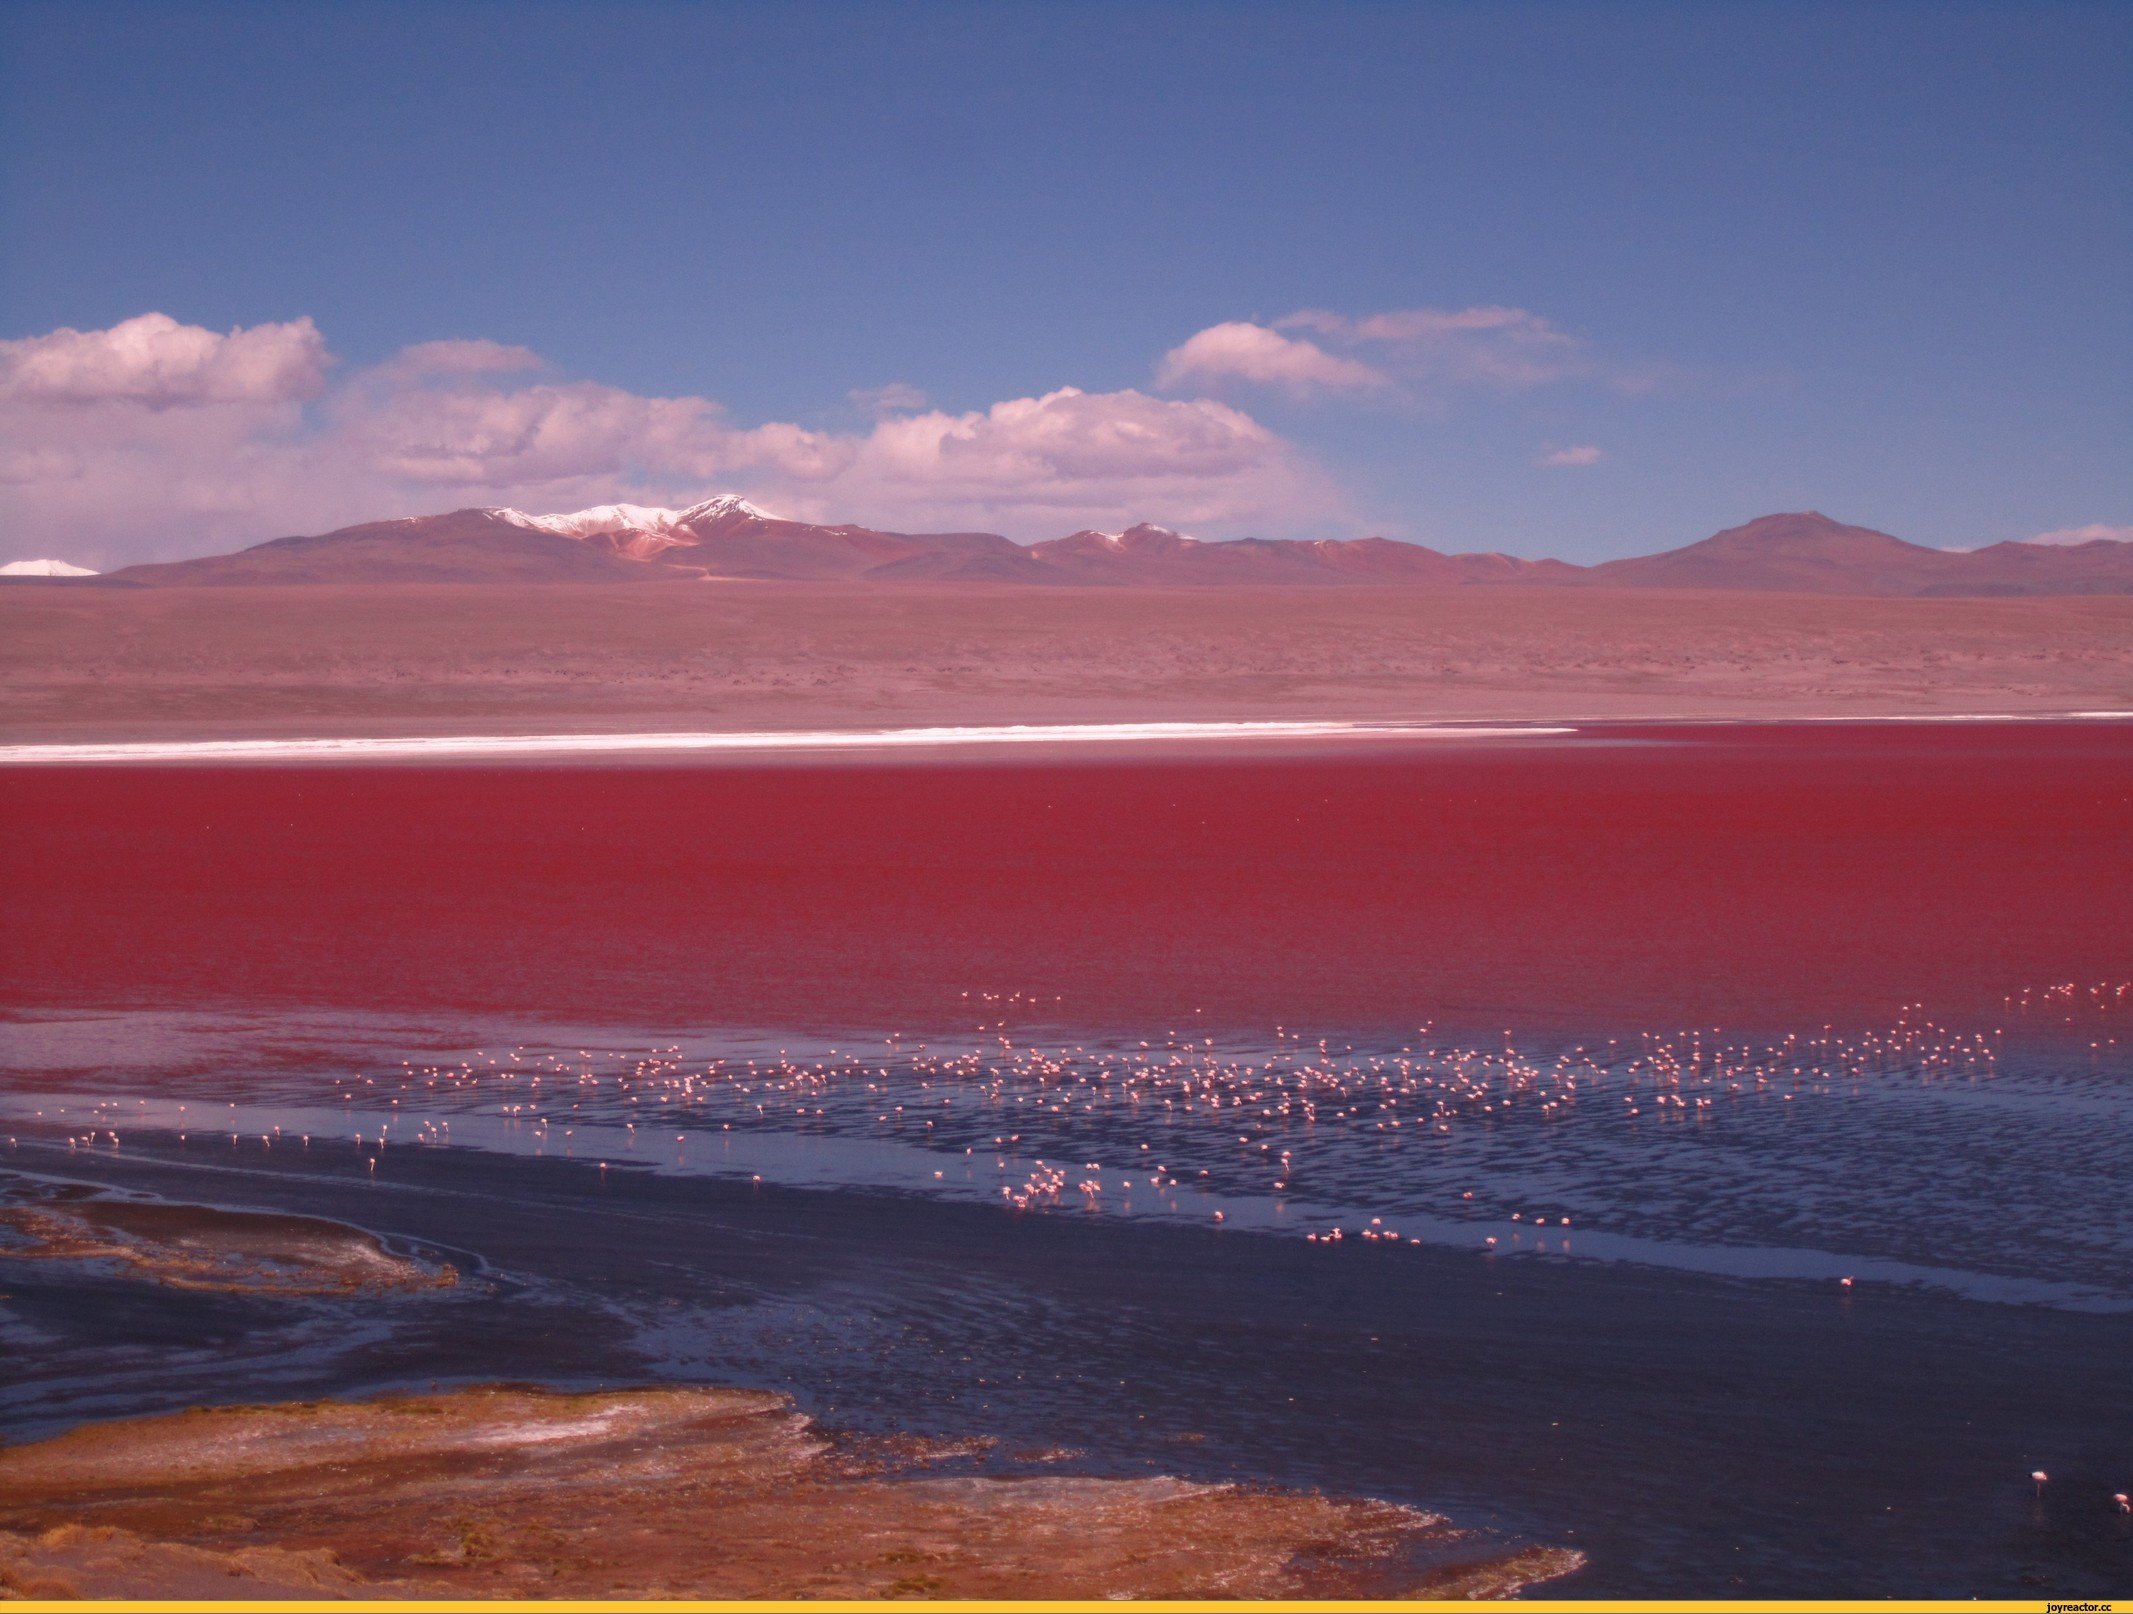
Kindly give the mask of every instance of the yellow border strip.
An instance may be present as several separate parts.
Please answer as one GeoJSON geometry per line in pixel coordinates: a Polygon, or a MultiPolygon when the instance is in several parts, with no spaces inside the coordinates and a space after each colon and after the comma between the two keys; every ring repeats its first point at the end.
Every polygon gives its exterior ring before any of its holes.
{"type": "MultiPolygon", "coordinates": [[[[1267,1612],[1271,1614],[1335,1614],[1391,1608],[1421,1611],[1472,1611],[1474,1601],[1397,1600],[1349,1601],[1202,1600],[1064,1600],[1022,1601],[901,1599],[897,1600],[625,1601],[571,1600],[537,1601],[503,1600],[436,1601],[411,1599],[386,1601],[346,1600],[274,1603],[291,1614],[408,1614],[491,1614],[500,1610],[536,1610],[556,1614],[673,1614],[677,1611],[729,1611],[733,1614],[859,1614],[929,1608],[967,1610],[978,1607],[1004,1614],[1107,1614],[1124,1606],[1165,1614],[1202,1614],[1211,1609],[1267,1612]]],[[[1951,1600],[1750,1600],[1662,1599],[1634,1600],[1519,1600],[1512,1606],[1540,1614],[1624,1614],[1628,1611],[1686,1609],[1723,1614],[1809,1614],[1866,1608],[1891,1614],[2116,1614],[2122,1599],[2040,1599],[2019,1601],[1951,1600]]],[[[141,1614],[187,1614],[200,1609],[226,1609],[254,1614],[264,1605],[256,1601],[25,1601],[9,1601],[9,1610],[74,1612],[86,1608],[141,1614]]]]}

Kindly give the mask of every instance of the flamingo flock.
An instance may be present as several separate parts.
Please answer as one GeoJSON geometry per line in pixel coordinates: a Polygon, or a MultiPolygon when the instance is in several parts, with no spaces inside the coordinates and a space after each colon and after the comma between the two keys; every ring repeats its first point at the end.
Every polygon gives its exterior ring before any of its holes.
{"type": "MultiPolygon", "coordinates": [[[[1137,1041],[1074,1040],[1043,1029],[1059,1018],[1059,999],[1016,991],[970,993],[977,1032],[950,1040],[893,1033],[865,1047],[776,1048],[733,1040],[711,1057],[673,1042],[639,1053],[529,1044],[333,1075],[326,1086],[370,1172],[392,1146],[451,1147],[455,1118],[500,1123],[538,1150],[691,1165],[691,1145],[730,1134],[867,1137],[915,1151],[927,1183],[969,1188],[990,1165],[990,1196],[1006,1210],[1170,1211],[1228,1224],[1247,1199],[1294,1215],[1244,1218],[1252,1227],[1288,1227],[1318,1245],[1423,1243],[1396,1223],[1419,1210],[1411,1194],[1396,1205],[1358,1203],[1374,1184],[1423,1182],[1457,1166],[1452,1141],[1570,1125],[1639,1147],[1683,1129],[1696,1134],[1744,1105],[1762,1110],[1895,1083],[1990,1083],[2000,1072],[2006,1027],[1960,1030],[1907,1003],[1886,1026],[1841,1032],[1832,1025],[1762,1039],[1708,1026],[1530,1051],[1507,1030],[1499,1041],[1449,1038],[1425,1025],[1398,1047],[1359,1050],[1282,1027],[1256,1043],[1185,1028],[1137,1041]]],[[[1487,1181],[1444,1190],[1429,1213],[1470,1223],[1479,1246],[1561,1249],[1596,1210],[1567,1185],[1547,1192],[1487,1181]]],[[[29,1119],[58,1122],[70,1150],[118,1148],[121,1127],[150,1124],[148,1100],[97,1099],[29,1119]]],[[[2009,1016],[2109,1013],[2133,1004],[2132,983],[2035,987],[2005,1000],[2009,1016]]],[[[257,1147],[304,1146],[336,1125],[313,1111],[264,1125],[252,1106],[257,1147]]],[[[178,1104],[175,1130],[245,1141],[236,1108],[178,1104]]]]}

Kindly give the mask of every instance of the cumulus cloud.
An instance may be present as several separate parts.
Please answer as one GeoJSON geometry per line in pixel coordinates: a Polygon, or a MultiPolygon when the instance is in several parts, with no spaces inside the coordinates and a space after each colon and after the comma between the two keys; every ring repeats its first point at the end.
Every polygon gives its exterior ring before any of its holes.
{"type": "Polygon", "coordinates": [[[786,473],[780,496],[804,514],[836,509],[895,512],[898,522],[998,526],[1016,536],[1056,535],[1055,528],[1146,518],[1199,523],[1294,521],[1333,495],[1284,440],[1244,413],[1214,400],[1163,400],[1132,389],[1095,394],[1068,386],[1039,397],[1001,401],[982,411],[951,413],[939,410],[881,421],[853,446],[852,459],[813,487],[786,473]]]}
{"type": "Polygon", "coordinates": [[[1574,445],[1545,452],[1536,459],[1535,464],[1546,467],[1584,467],[1598,464],[1604,457],[1603,451],[1594,445],[1574,445]]]}
{"type": "Polygon", "coordinates": [[[1302,395],[1320,391],[1370,391],[1391,385],[1388,376],[1358,360],[1333,354],[1306,338],[1286,336],[1277,330],[1248,322],[1228,321],[1200,331],[1164,356],[1158,370],[1158,385],[1166,390],[1238,382],[1278,388],[1302,395]]]}
{"type": "Polygon", "coordinates": [[[1390,399],[1464,388],[1510,393],[1581,379],[1598,380],[1624,391],[1652,390],[1645,372],[1601,363],[1585,342],[1532,311],[1496,304],[1457,309],[1415,308],[1351,317],[1324,310],[1302,310],[1265,323],[1230,321],[1199,332],[1164,357],[1158,372],[1159,385],[1170,390],[1217,381],[1279,388],[1298,395],[1335,392],[1372,393],[1390,399]]]}
{"type": "Polygon", "coordinates": [[[2023,541],[2036,544],[2058,546],[2075,545],[2101,540],[2133,543],[2133,526],[2114,526],[2098,523],[2056,530],[2035,535],[2023,541]]]}
{"type": "Polygon", "coordinates": [[[684,503],[711,491],[742,491],[795,515],[889,526],[990,526],[1024,539],[1135,518],[1279,528],[1337,512],[1332,490],[1284,439],[1227,403],[1067,388],[961,413],[926,408],[916,389],[878,389],[879,417],[862,432],[824,432],[786,421],[740,425],[713,399],[647,396],[591,381],[560,379],[529,349],[473,340],[425,342],[327,386],[331,355],[310,320],[217,333],[151,314],[102,332],[61,331],[0,346],[0,523],[17,544],[99,566],[217,550],[284,534],[480,503],[559,511],[606,502],[684,503]]]}
{"type": "Polygon", "coordinates": [[[44,335],[0,342],[0,406],[70,406],[127,405],[156,410],[218,404],[273,404],[312,398],[323,389],[330,360],[323,338],[309,318],[219,333],[150,312],[101,331],[84,332],[64,327],[44,335]]]}
{"type": "MultiPolygon", "coordinates": [[[[609,386],[582,382],[501,389],[490,385],[424,385],[363,392],[337,408],[332,447],[391,478],[418,485],[478,491],[539,486],[601,477],[620,483],[660,477],[709,478],[776,453],[770,440],[729,427],[719,406],[703,398],[650,398],[609,386]]],[[[787,446],[799,462],[812,464],[811,435],[790,427],[787,446]]]]}

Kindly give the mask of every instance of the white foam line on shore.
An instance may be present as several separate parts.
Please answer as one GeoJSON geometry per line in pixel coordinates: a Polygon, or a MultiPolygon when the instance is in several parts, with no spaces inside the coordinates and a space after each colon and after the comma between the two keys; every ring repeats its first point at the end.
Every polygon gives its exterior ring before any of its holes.
{"type": "Polygon", "coordinates": [[[2089,721],[2124,721],[2133,718],[2133,710],[2078,710],[2062,712],[2028,713],[1951,713],[1900,715],[1885,717],[1862,717],[1843,715],[1827,715],[1793,719],[1780,717],[1769,719],[1773,724],[1793,721],[1860,724],[1969,723],[2023,723],[2089,721]]]}
{"type": "Polygon", "coordinates": [[[1451,740],[1568,735],[1578,731],[1569,726],[1416,724],[1283,721],[1248,721],[938,727],[855,731],[725,732],[273,739],[0,745],[0,764],[206,761],[403,760],[576,755],[895,750],[1013,745],[1327,739],[1451,740]]]}

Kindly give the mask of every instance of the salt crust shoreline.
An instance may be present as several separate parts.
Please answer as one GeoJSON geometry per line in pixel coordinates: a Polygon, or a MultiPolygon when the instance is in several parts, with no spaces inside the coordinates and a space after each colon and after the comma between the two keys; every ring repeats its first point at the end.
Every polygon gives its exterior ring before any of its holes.
{"type": "MultiPolygon", "coordinates": [[[[1354,741],[1375,744],[1549,738],[1605,733],[1608,724],[1279,721],[1241,721],[939,726],[861,730],[728,731],[278,738],[0,745],[0,765],[210,761],[442,760],[588,755],[791,754],[1103,745],[1134,747],[1218,742],[1354,741]]],[[[1871,717],[1798,716],[1775,720],[1788,723],[1877,725],[2126,721],[2133,711],[2099,710],[2040,714],[1962,713],[1871,717]]],[[[1732,727],[1740,724],[1688,719],[1683,727],[1732,727]]],[[[1657,719],[1637,722],[1636,727],[1671,726],[1657,719]]]]}

